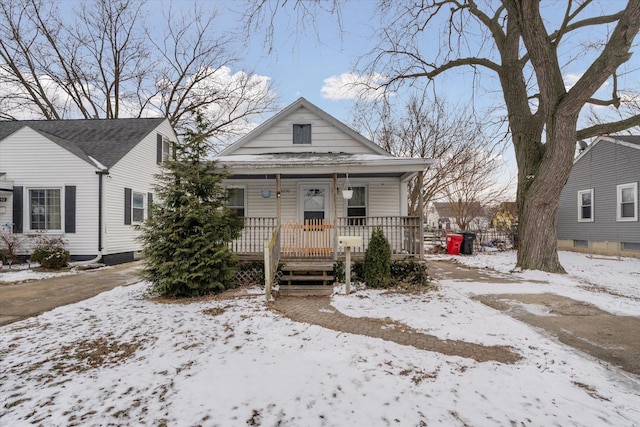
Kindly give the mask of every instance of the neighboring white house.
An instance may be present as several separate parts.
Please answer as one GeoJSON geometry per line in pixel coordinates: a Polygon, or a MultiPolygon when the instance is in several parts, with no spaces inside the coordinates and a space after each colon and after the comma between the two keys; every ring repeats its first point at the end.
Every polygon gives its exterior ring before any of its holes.
{"type": "Polygon", "coordinates": [[[153,199],[154,176],[160,172],[160,163],[170,155],[172,146],[177,138],[168,120],[162,118],[142,119],[25,121],[0,121],[0,225],[12,224],[14,232],[29,235],[40,233],[64,237],[73,260],[90,260],[101,256],[104,263],[111,264],[132,261],[141,248],[135,227],[146,218],[153,199]]]}
{"type": "Polygon", "coordinates": [[[441,229],[451,231],[462,231],[456,221],[456,217],[460,216],[469,219],[469,230],[475,230],[486,229],[489,225],[489,220],[486,215],[485,209],[483,209],[479,202],[460,202],[459,206],[451,202],[431,202],[428,207],[426,212],[425,224],[434,229],[441,229]]]}
{"type": "Polygon", "coordinates": [[[269,238],[278,226],[282,227],[281,250],[284,257],[318,257],[337,258],[339,249],[337,237],[343,235],[363,236],[363,246],[356,251],[365,250],[372,230],[380,226],[389,239],[395,254],[422,255],[422,218],[408,216],[407,184],[418,173],[424,170],[435,161],[428,159],[395,157],[302,97],[292,104],[220,153],[215,160],[230,173],[226,183],[231,195],[230,206],[246,220],[242,237],[234,243],[234,250],[241,254],[257,254],[263,252],[264,240],[269,238]]]}

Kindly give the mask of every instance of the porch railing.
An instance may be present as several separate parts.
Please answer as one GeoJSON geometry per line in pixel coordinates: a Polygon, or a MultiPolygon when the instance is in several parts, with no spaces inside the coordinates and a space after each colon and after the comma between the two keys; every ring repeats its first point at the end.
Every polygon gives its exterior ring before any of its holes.
{"type": "Polygon", "coordinates": [[[247,255],[254,254],[262,254],[264,249],[264,241],[272,238],[273,234],[276,229],[277,221],[276,217],[244,217],[244,227],[239,237],[231,242],[230,246],[233,252],[237,254],[243,254],[247,255]]]}
{"type": "MultiPolygon", "coordinates": [[[[352,252],[360,253],[366,251],[373,231],[380,227],[391,245],[392,254],[397,255],[421,255],[421,247],[423,244],[423,231],[421,222],[419,217],[401,216],[376,216],[374,217],[341,217],[337,219],[338,235],[346,235],[359,236],[363,237],[363,246],[359,248],[352,248],[352,252]]],[[[339,251],[345,251],[341,247],[339,251]]]]}
{"type": "MultiPolygon", "coordinates": [[[[378,216],[374,217],[340,217],[332,224],[323,220],[308,221],[304,223],[284,220],[280,232],[281,256],[292,257],[328,257],[333,255],[334,249],[334,235],[348,235],[363,236],[363,246],[359,248],[352,248],[352,253],[364,253],[368,247],[371,236],[374,230],[380,227],[389,241],[394,255],[403,255],[420,256],[424,239],[422,224],[419,217],[399,216],[378,216]]],[[[248,255],[262,258],[265,247],[265,241],[271,240],[277,227],[277,219],[269,217],[244,217],[245,226],[240,237],[231,243],[231,249],[236,253],[242,255],[248,255]]],[[[339,254],[343,254],[344,248],[338,248],[339,254]]]]}

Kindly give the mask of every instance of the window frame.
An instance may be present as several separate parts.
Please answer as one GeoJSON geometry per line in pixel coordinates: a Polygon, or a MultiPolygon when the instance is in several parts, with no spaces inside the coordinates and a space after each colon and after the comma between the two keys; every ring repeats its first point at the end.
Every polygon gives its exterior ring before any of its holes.
{"type": "Polygon", "coordinates": [[[292,145],[312,145],[312,125],[309,123],[293,123],[292,126],[292,145]],[[298,133],[295,129],[299,129],[298,133]]]}
{"type": "Polygon", "coordinates": [[[225,188],[227,192],[227,207],[231,210],[236,213],[239,218],[243,218],[247,217],[247,204],[248,196],[247,185],[227,185],[225,188]],[[230,200],[229,199],[229,190],[236,190],[238,189],[243,190],[243,206],[229,204],[230,200]],[[242,209],[242,215],[238,215],[238,209],[242,209]]]}
{"type": "Polygon", "coordinates": [[[146,193],[137,192],[132,190],[131,201],[131,220],[132,224],[140,224],[144,222],[145,218],[145,213],[146,209],[145,204],[146,193]],[[142,204],[140,207],[136,207],[134,202],[137,195],[142,199],[142,204]],[[136,219],[136,211],[143,216],[141,220],[136,219]]]}
{"type": "Polygon", "coordinates": [[[619,184],[616,188],[616,218],[618,222],[638,221],[638,182],[633,182],[631,183],[619,184]],[[633,192],[633,217],[623,217],[622,199],[623,190],[631,188],[633,192]]]}
{"type": "Polygon", "coordinates": [[[64,204],[62,187],[31,187],[27,189],[27,197],[25,197],[26,211],[28,214],[28,231],[51,233],[64,233],[64,204]],[[32,191],[44,191],[45,207],[44,206],[45,212],[44,211],[45,218],[45,228],[34,228],[32,202],[32,191]],[[58,199],[58,206],[59,228],[48,228],[46,224],[50,221],[46,218],[49,214],[47,207],[48,195],[48,191],[57,191],[58,199]]]}
{"type": "Polygon", "coordinates": [[[163,163],[169,160],[172,160],[172,144],[168,137],[163,136],[162,139],[162,163],[163,163]]]}
{"type": "Polygon", "coordinates": [[[577,193],[577,218],[578,222],[594,222],[594,191],[592,187],[591,189],[579,190],[577,193]],[[586,219],[583,215],[583,208],[587,206],[582,204],[582,194],[590,194],[590,205],[588,205],[590,207],[590,217],[586,219]]]}
{"type": "Polygon", "coordinates": [[[364,205],[360,206],[349,206],[353,198],[345,200],[344,208],[344,212],[346,220],[348,225],[366,225],[366,218],[369,213],[368,186],[365,184],[360,184],[356,183],[351,185],[351,187],[354,191],[354,197],[355,195],[355,188],[364,188],[364,205]],[[349,208],[356,209],[365,209],[365,215],[349,215],[349,208]]]}

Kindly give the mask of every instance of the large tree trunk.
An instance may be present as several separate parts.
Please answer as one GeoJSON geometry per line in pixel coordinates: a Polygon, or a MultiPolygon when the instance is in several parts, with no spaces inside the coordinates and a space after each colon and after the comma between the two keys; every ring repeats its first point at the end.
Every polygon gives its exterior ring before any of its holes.
{"type": "MultiPolygon", "coordinates": [[[[521,207],[519,219],[519,247],[517,261],[517,267],[524,269],[536,269],[549,272],[565,272],[558,259],[557,246],[557,213],[561,192],[569,176],[573,161],[574,149],[576,138],[576,118],[572,117],[559,119],[555,118],[548,122],[546,135],[547,141],[544,147],[544,155],[536,163],[535,158],[523,159],[527,165],[532,166],[538,163],[535,173],[528,175],[523,183],[520,203],[521,207]]],[[[521,186],[519,182],[519,191],[521,186]]]]}

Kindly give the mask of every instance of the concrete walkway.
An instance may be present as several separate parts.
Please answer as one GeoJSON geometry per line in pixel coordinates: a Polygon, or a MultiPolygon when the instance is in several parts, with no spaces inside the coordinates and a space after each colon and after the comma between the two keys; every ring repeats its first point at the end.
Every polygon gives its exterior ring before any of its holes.
{"type": "Polygon", "coordinates": [[[437,352],[448,355],[470,358],[480,362],[491,361],[506,363],[513,363],[520,359],[519,355],[507,347],[499,346],[486,346],[455,340],[442,340],[434,336],[421,333],[403,324],[382,319],[362,318],[349,317],[335,310],[331,305],[328,297],[280,297],[273,304],[274,310],[295,321],[318,325],[335,331],[368,336],[394,342],[403,345],[412,346],[419,349],[437,352]]]}
{"type": "Polygon", "coordinates": [[[143,264],[139,261],[100,269],[82,271],[77,274],[25,283],[5,285],[0,285],[0,326],[35,316],[58,307],[84,300],[119,286],[134,284],[140,281],[139,274],[143,264]]]}

